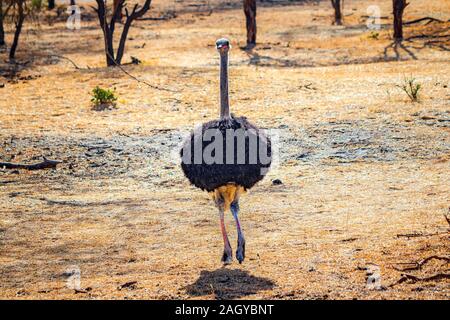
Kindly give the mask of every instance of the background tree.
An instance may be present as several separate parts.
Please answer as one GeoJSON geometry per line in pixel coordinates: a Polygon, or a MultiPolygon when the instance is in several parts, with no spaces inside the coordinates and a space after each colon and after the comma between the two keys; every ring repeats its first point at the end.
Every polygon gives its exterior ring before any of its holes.
{"type": "MultiPolygon", "coordinates": [[[[113,0],[113,10],[114,10],[119,6],[120,2],[120,0],[113,0]]],[[[119,14],[119,20],[121,21],[123,16],[122,13],[122,11],[120,11],[119,14]]]]}
{"type": "Polygon", "coordinates": [[[9,54],[9,59],[12,63],[15,59],[15,55],[19,41],[20,36],[25,18],[28,11],[27,3],[26,0],[12,0],[12,19],[15,29],[14,35],[9,54]]]}
{"type": "Polygon", "coordinates": [[[105,45],[106,62],[108,66],[120,65],[124,53],[127,36],[130,28],[133,21],[143,16],[150,8],[151,0],[146,0],[143,6],[141,7],[137,4],[135,4],[130,14],[125,5],[125,0],[117,0],[117,6],[113,8],[112,15],[108,23],[107,14],[107,9],[105,4],[105,0],[96,0],[97,4],[97,8],[95,8],[99,19],[100,26],[103,32],[105,45]],[[124,23],[118,46],[117,53],[114,52],[114,34],[116,23],[121,20],[120,17],[123,10],[124,10],[126,19],[124,23]]]}
{"type": "Polygon", "coordinates": [[[0,47],[2,47],[6,46],[5,40],[4,25],[4,21],[3,16],[4,18],[3,0],[0,0],[0,47]]]}
{"type": "Polygon", "coordinates": [[[394,23],[393,25],[394,29],[394,40],[397,42],[402,41],[403,37],[403,13],[405,8],[410,4],[405,1],[407,0],[393,0],[393,5],[394,23]]]}
{"type": "Polygon", "coordinates": [[[14,2],[13,0],[0,0],[0,47],[5,47],[6,45],[4,26],[6,22],[6,18],[8,15],[10,11],[13,6],[14,2]]]}
{"type": "Polygon", "coordinates": [[[342,13],[341,4],[341,0],[331,0],[332,5],[334,9],[335,14],[334,17],[334,24],[337,25],[342,25],[342,13]]]}
{"type": "Polygon", "coordinates": [[[256,35],[257,31],[256,20],[256,0],[244,0],[244,11],[246,18],[247,40],[247,48],[251,48],[255,46],[256,44],[256,35]]]}

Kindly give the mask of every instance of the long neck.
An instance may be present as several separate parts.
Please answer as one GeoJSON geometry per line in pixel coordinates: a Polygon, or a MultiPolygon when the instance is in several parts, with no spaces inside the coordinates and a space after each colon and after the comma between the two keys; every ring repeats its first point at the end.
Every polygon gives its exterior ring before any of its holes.
{"type": "Polygon", "coordinates": [[[220,55],[221,62],[220,65],[220,119],[230,118],[229,102],[228,91],[228,53],[226,52],[220,55]]]}

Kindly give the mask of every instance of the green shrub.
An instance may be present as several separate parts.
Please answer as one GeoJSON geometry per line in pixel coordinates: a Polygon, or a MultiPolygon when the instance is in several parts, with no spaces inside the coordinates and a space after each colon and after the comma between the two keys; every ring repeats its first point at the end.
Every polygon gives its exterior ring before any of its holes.
{"type": "Polygon", "coordinates": [[[421,84],[416,82],[416,79],[412,77],[408,78],[405,77],[404,80],[403,84],[397,86],[405,92],[412,102],[417,102],[419,99],[419,91],[421,90],[422,86],[421,84]]]}
{"type": "Polygon", "coordinates": [[[38,11],[42,8],[42,0],[32,0],[31,3],[32,9],[34,9],[38,11]]]}
{"type": "Polygon", "coordinates": [[[104,105],[114,105],[117,98],[114,88],[113,90],[100,88],[101,87],[97,86],[92,90],[92,96],[91,101],[95,106],[104,105]]]}

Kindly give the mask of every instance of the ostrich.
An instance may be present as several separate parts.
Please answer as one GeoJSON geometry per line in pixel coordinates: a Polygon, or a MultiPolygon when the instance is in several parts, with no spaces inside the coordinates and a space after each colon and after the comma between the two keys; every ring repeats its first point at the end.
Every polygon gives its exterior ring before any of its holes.
{"type": "Polygon", "coordinates": [[[230,210],[236,223],[238,237],[236,255],[237,260],[242,263],[245,257],[245,240],[238,217],[240,196],[262,179],[269,169],[272,160],[271,141],[262,131],[248,121],[246,117],[237,117],[230,113],[228,93],[228,53],[230,46],[228,39],[218,39],[215,44],[220,56],[220,119],[204,123],[193,130],[185,140],[180,154],[182,159],[181,166],[185,175],[194,186],[210,193],[219,211],[220,224],[224,242],[224,249],[221,261],[226,265],[232,262],[232,251],[225,227],[224,220],[224,212],[230,210]]]}

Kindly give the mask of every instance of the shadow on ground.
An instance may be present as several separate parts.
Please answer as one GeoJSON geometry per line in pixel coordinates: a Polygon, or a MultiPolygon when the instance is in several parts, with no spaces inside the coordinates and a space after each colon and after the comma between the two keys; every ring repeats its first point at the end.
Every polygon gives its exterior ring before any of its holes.
{"type": "Polygon", "coordinates": [[[233,299],[257,293],[257,291],[274,289],[275,283],[269,279],[261,277],[257,277],[250,274],[246,270],[221,268],[214,271],[201,271],[199,278],[193,283],[184,288],[188,294],[195,297],[209,295],[213,294],[216,299],[233,299]]]}

